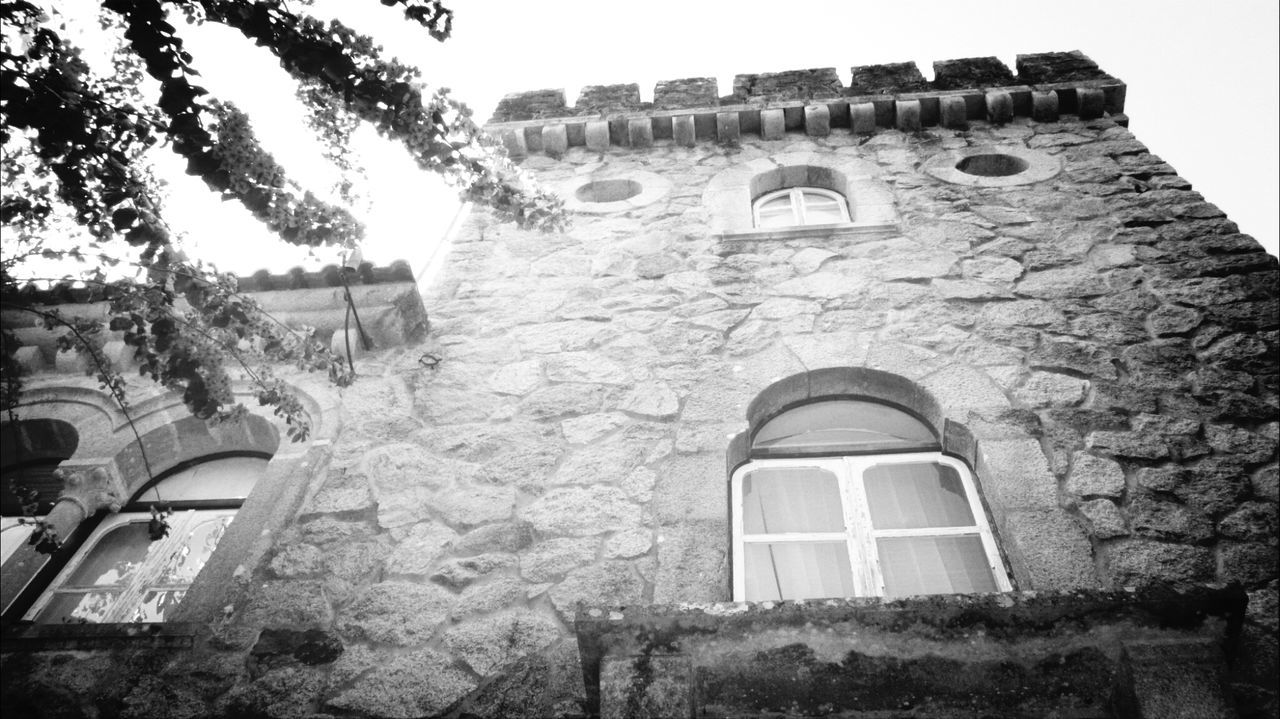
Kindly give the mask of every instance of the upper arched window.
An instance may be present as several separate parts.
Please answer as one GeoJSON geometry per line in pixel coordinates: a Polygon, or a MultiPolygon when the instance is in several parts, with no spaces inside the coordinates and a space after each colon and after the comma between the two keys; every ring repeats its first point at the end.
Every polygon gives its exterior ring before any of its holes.
{"type": "Polygon", "coordinates": [[[1011,587],[968,466],[943,452],[933,427],[908,411],[876,401],[835,398],[792,407],[763,422],[751,436],[750,459],[732,473],[734,599],[747,601],[1005,591],[1011,587]]]}
{"type": "Polygon", "coordinates": [[[756,199],[753,205],[754,225],[758,228],[773,228],[812,225],[823,225],[850,222],[847,200],[835,191],[814,187],[792,187],[768,193],[756,199]]]}
{"type": "Polygon", "coordinates": [[[242,503],[266,471],[268,456],[221,456],[185,465],[141,489],[120,513],[106,516],[92,531],[23,618],[40,622],[161,622],[177,606],[213,552],[242,503]],[[155,537],[149,507],[159,502],[172,509],[167,534],[155,537]]]}

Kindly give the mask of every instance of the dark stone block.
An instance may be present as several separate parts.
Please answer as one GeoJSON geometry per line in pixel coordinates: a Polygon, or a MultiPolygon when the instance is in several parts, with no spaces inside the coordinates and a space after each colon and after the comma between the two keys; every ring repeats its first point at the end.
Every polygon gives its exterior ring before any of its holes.
{"type": "Polygon", "coordinates": [[[733,97],[739,103],[757,101],[802,100],[818,98],[836,98],[842,96],[844,88],[834,67],[787,71],[776,73],[744,74],[734,76],[733,97]]]}
{"type": "Polygon", "coordinates": [[[990,56],[937,61],[933,64],[935,75],[933,86],[938,89],[981,89],[989,87],[999,87],[1017,84],[1017,80],[1007,66],[997,58],[990,56]]]}
{"type": "Polygon", "coordinates": [[[1092,60],[1079,51],[1019,55],[1015,58],[1019,81],[1028,84],[1058,83],[1082,80],[1113,80],[1116,79],[1101,70],[1092,60]]]}
{"type": "Polygon", "coordinates": [[[654,92],[654,109],[673,109],[714,107],[719,104],[717,83],[715,77],[702,77],[662,81],[656,84],[654,92]]]}
{"type": "Polygon", "coordinates": [[[851,81],[845,94],[852,96],[859,95],[891,95],[900,93],[923,92],[932,89],[914,62],[907,62],[853,67],[851,81]]]}
{"type": "Polygon", "coordinates": [[[604,116],[612,113],[637,111],[644,107],[640,97],[638,84],[602,85],[587,86],[583,88],[573,109],[573,114],[577,116],[604,116]]]}
{"type": "Polygon", "coordinates": [[[561,117],[569,114],[563,89],[545,89],[507,95],[500,100],[489,123],[520,121],[550,117],[561,117]]]}

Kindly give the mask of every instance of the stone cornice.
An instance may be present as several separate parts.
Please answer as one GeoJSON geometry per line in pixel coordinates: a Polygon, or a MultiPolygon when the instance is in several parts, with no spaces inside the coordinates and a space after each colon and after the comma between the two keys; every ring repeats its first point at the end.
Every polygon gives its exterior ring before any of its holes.
{"type": "Polygon", "coordinates": [[[1125,86],[1078,51],[1018,55],[1016,76],[995,57],[971,58],[934,62],[935,80],[927,82],[913,63],[853,67],[850,85],[842,85],[833,67],[736,76],[731,95],[718,98],[714,77],[658,82],[652,103],[640,102],[637,84],[584,87],[576,107],[567,106],[562,90],[543,90],[505,96],[486,129],[501,139],[511,156],[521,157],[538,152],[557,157],[573,146],[601,152],[611,147],[647,147],[666,140],[686,147],[704,141],[734,144],[744,135],[756,135],[766,140],[782,139],[788,131],[801,131],[814,137],[837,131],[872,133],[884,128],[913,132],[932,125],[964,130],[973,121],[1008,122],[1019,116],[1042,122],[1056,121],[1064,114],[1090,120],[1108,115],[1124,125],[1125,86]]]}

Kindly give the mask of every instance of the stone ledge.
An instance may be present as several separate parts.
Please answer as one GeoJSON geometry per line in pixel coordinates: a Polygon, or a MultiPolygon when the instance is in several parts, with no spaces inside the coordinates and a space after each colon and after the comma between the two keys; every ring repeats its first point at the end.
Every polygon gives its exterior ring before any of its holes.
{"type": "Polygon", "coordinates": [[[830,239],[846,237],[879,236],[894,236],[900,233],[900,224],[895,221],[885,223],[847,223],[816,225],[774,229],[762,229],[719,233],[713,237],[727,242],[740,243],[751,242],[784,241],[796,239],[830,239]]]}
{"type": "Polygon", "coordinates": [[[62,624],[14,623],[0,628],[0,652],[65,651],[130,648],[186,649],[194,647],[194,639],[200,625],[180,622],[163,623],[62,624]]]}
{"type": "Polygon", "coordinates": [[[720,715],[751,716],[776,712],[792,716],[819,713],[911,711],[917,717],[977,717],[989,712],[1045,717],[1070,706],[1077,716],[1154,717],[1172,701],[1182,701],[1196,716],[1221,716],[1217,708],[1229,706],[1223,683],[1200,683],[1182,697],[1150,696],[1151,671],[1179,672],[1190,662],[1201,676],[1210,665],[1223,677],[1222,647],[1239,632],[1248,598],[1241,589],[1095,591],[923,596],[892,600],[873,598],[779,602],[619,607],[580,607],[574,622],[592,716],[626,716],[642,707],[650,716],[689,715],[689,709],[720,715]],[[1163,666],[1152,668],[1153,651],[1163,666]]]}

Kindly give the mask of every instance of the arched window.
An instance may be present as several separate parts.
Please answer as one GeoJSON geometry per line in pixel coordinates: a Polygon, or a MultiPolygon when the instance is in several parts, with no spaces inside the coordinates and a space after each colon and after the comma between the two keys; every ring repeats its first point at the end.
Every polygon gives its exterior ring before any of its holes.
{"type": "Polygon", "coordinates": [[[792,187],[764,194],[753,202],[754,225],[758,228],[772,228],[811,225],[823,225],[850,222],[848,205],[844,197],[833,191],[815,187],[792,187]]]}
{"type": "Polygon", "coordinates": [[[22,618],[42,622],[160,622],[176,607],[212,553],[246,497],[265,472],[269,457],[257,455],[212,457],[177,468],[141,489],[120,513],[105,516],[22,618]],[[148,507],[162,503],[172,509],[168,534],[153,540],[149,527],[152,517],[148,507]]]}
{"type": "Polygon", "coordinates": [[[833,399],[803,404],[783,411],[757,427],[751,437],[749,459],[731,475],[734,600],[748,601],[1006,591],[1011,587],[967,465],[941,453],[940,438],[931,426],[907,411],[877,401],[833,399]]]}

